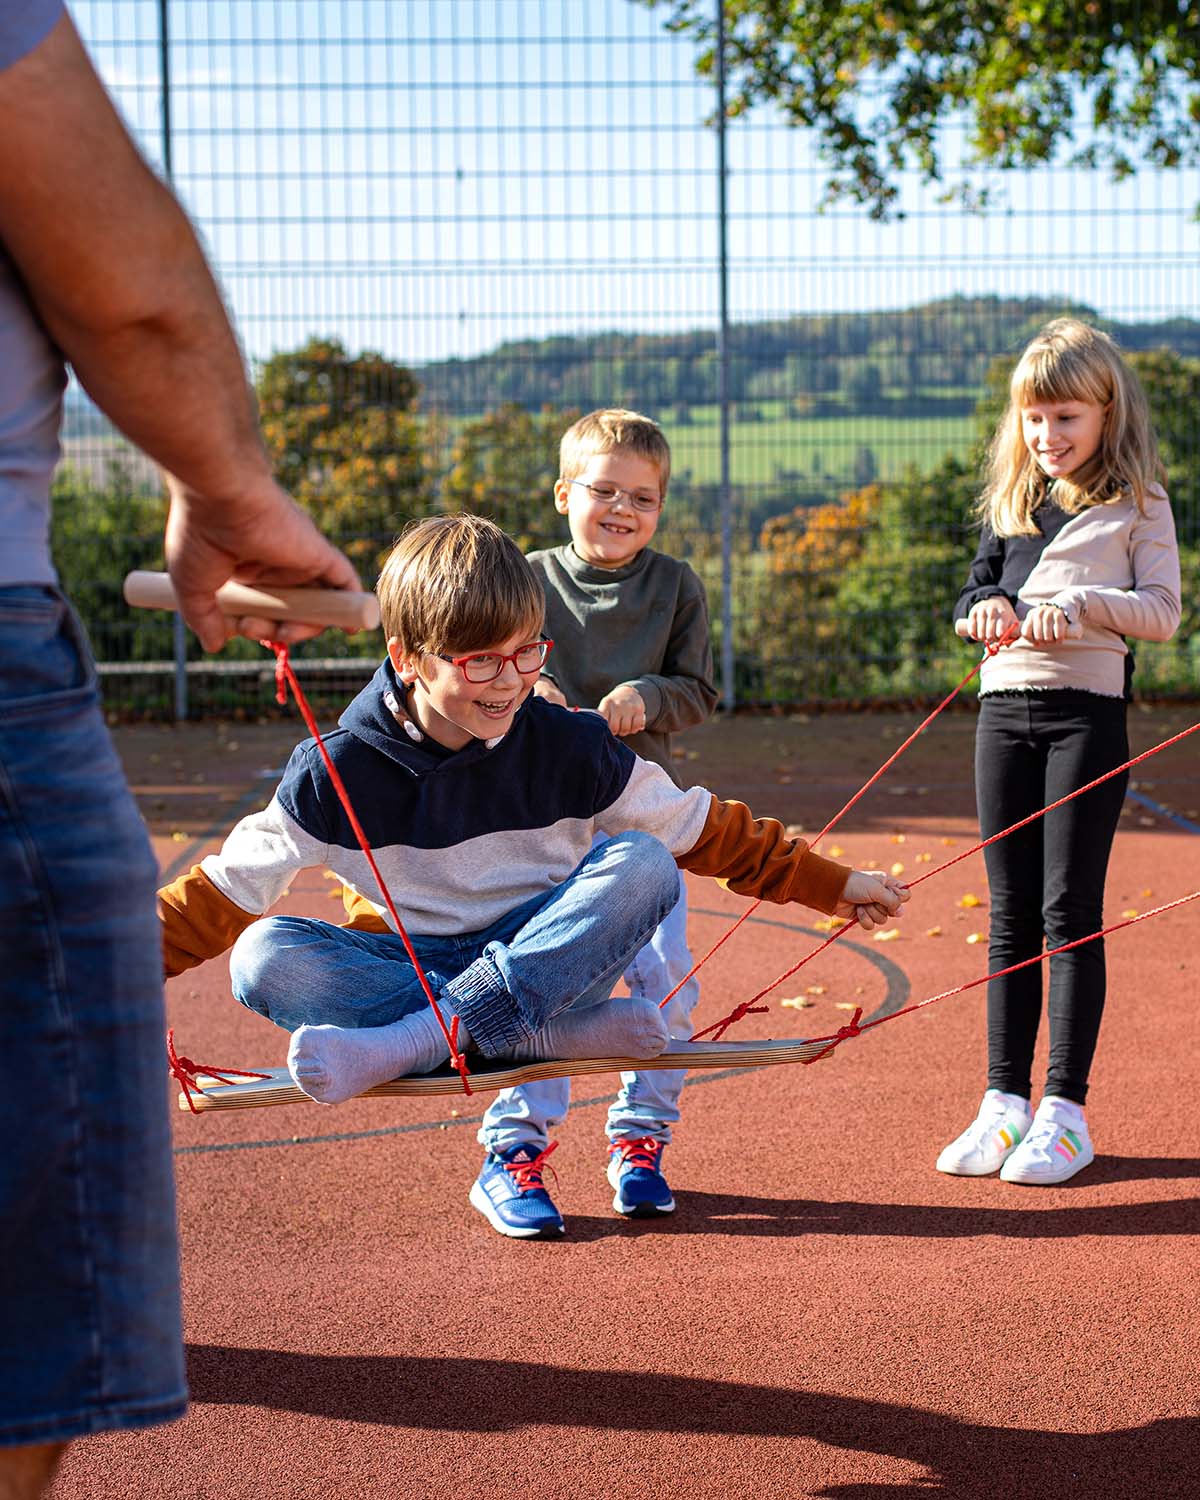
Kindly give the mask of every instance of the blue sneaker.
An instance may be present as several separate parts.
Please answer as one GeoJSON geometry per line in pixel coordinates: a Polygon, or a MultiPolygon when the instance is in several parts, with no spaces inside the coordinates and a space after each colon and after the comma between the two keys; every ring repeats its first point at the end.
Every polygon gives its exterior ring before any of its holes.
{"type": "Polygon", "coordinates": [[[665,1144],[647,1136],[646,1138],[621,1138],[611,1144],[607,1174],[610,1185],[615,1189],[613,1208],[619,1214],[629,1217],[647,1217],[674,1212],[675,1202],[668,1184],[661,1170],[661,1159],[665,1144]]]}
{"type": "Polygon", "coordinates": [[[543,1163],[558,1144],[553,1142],[539,1152],[533,1144],[520,1143],[501,1152],[487,1155],[478,1177],[470,1189],[469,1200],[499,1234],[516,1238],[552,1238],[564,1234],[564,1222],[543,1183],[543,1163]]]}

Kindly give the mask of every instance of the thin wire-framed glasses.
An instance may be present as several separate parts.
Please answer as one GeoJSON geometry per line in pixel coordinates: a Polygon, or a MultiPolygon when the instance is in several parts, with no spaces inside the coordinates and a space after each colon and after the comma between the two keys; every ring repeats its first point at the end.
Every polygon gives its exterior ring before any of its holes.
{"type": "Polygon", "coordinates": [[[621,489],[607,482],[589,482],[573,478],[569,483],[585,488],[594,501],[600,504],[611,505],[624,498],[636,510],[643,513],[651,513],[658,510],[662,503],[661,497],[621,489]]]}
{"type": "Polygon", "coordinates": [[[434,652],[428,653],[457,667],[462,673],[467,682],[478,685],[492,681],[499,676],[507,662],[511,661],[521,675],[530,675],[539,671],[544,664],[553,645],[552,639],[543,639],[525,644],[512,653],[474,653],[454,657],[434,652]]]}

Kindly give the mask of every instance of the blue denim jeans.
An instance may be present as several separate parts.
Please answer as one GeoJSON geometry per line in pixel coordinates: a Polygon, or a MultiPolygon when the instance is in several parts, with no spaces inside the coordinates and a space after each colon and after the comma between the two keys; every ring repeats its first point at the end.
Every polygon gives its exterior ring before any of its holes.
{"type": "Polygon", "coordinates": [[[185,1399],[174,1196],[165,1069],[161,942],[155,910],[156,866],[145,831],[104,725],[90,654],[73,611],[56,589],[30,586],[0,589],[0,1176],[0,1445],[59,1442],[97,1430],[150,1425],[183,1415],[185,1399]]]}
{"type": "MultiPolygon", "coordinates": [[[[626,833],[597,845],[563,883],[518,907],[483,931],[447,936],[412,936],[413,948],[438,999],[462,1017],[475,1049],[491,1058],[532,1037],[559,1012],[606,1002],[619,976],[676,901],[679,881],[675,863],[660,841],[641,833],[626,833]]],[[[304,1023],[360,1027],[385,1026],[429,1003],[398,935],[341,928],[317,919],[283,916],[255,921],[237,940],[229,961],[233,993],[240,1002],[291,1032],[304,1023]]]]}
{"type": "MultiPolygon", "coordinates": [[[[544,1080],[499,1092],[484,1115],[477,1139],[492,1153],[523,1142],[546,1145],[550,1130],[565,1119],[570,1105],[570,1078],[544,1080]]],[[[686,1077],[685,1069],[622,1072],[621,1088],[608,1112],[606,1128],[607,1139],[651,1137],[665,1143],[671,1140],[671,1127],[680,1117],[679,1101],[686,1077]]],[[[625,971],[624,980],[633,996],[658,1002],[670,993],[694,965],[687,941],[687,890],[681,879],[679,901],[625,971]]],[[[692,1033],[691,1016],[699,996],[699,981],[692,976],[672,999],[664,1011],[672,1038],[687,1039],[692,1033]]]]}

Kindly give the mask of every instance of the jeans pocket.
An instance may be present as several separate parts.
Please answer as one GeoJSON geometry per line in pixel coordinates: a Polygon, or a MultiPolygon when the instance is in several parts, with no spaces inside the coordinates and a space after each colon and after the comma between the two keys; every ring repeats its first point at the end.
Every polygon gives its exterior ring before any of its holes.
{"type": "Polygon", "coordinates": [[[0,709],[7,718],[51,714],[63,709],[74,711],[98,699],[97,679],[87,638],[82,625],[66,597],[55,588],[30,586],[0,590],[0,709]]]}

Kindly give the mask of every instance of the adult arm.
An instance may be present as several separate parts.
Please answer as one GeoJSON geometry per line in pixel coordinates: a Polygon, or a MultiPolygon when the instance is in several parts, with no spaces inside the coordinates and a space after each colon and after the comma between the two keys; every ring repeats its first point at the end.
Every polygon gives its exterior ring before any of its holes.
{"type": "MultiPolygon", "coordinates": [[[[212,595],[230,577],[279,585],[308,583],[347,588],[358,586],[354,569],[273,481],[240,351],[202,250],[183,211],[141,158],[94,71],[69,17],[64,15],[39,45],[0,74],[0,139],[4,140],[5,167],[0,176],[0,237],[42,320],[90,395],[126,435],[165,469],[171,502],[166,535],[167,562],[186,618],[208,650],[220,646],[231,632],[212,595]]],[[[275,632],[287,640],[315,632],[290,625],[275,632]]]]}

